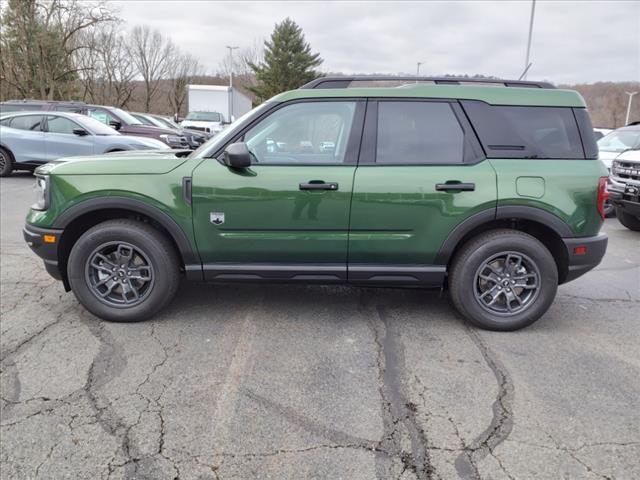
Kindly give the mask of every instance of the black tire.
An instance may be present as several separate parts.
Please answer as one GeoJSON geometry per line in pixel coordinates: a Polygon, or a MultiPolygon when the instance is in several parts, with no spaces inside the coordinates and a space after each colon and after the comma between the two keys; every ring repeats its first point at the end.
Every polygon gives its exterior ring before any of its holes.
{"type": "Polygon", "coordinates": [[[626,212],[622,208],[618,207],[615,210],[615,214],[620,223],[627,228],[633,231],[640,231],[640,218],[632,215],[626,212]]]}
{"type": "Polygon", "coordinates": [[[8,176],[12,173],[13,169],[13,158],[10,152],[4,148],[0,146],[0,177],[4,177],[8,176]]]}
{"type": "Polygon", "coordinates": [[[611,218],[615,216],[615,206],[608,200],[606,200],[604,204],[604,210],[605,218],[611,218]]]}
{"type": "Polygon", "coordinates": [[[128,219],[117,219],[98,224],[83,234],[73,246],[68,261],[67,274],[73,292],[81,304],[93,314],[105,320],[117,322],[135,322],[148,319],[169,304],[177,291],[180,281],[179,259],[172,244],[164,235],[148,224],[128,219]],[[102,299],[98,296],[108,290],[108,295],[102,299]],[[118,304],[118,295],[122,304],[118,304]]]}
{"type": "Polygon", "coordinates": [[[515,230],[502,229],[485,232],[468,241],[455,256],[449,275],[449,288],[453,304],[460,314],[471,323],[483,329],[499,331],[510,331],[519,329],[534,323],[547,311],[555,297],[558,284],[558,275],[557,266],[551,254],[543,244],[531,235],[515,230]],[[491,269],[498,265],[501,274],[497,276],[491,269]],[[506,311],[498,312],[493,309],[512,310],[513,303],[516,303],[514,311],[506,311]],[[485,280],[487,272],[495,280],[485,280]],[[503,267],[507,264],[513,266],[512,270],[503,267]],[[495,305],[488,305],[492,300],[496,301],[495,305]],[[534,281],[539,286],[533,289],[534,281]],[[516,261],[520,257],[520,268],[516,261]],[[516,302],[516,295],[520,303],[516,302]]]}

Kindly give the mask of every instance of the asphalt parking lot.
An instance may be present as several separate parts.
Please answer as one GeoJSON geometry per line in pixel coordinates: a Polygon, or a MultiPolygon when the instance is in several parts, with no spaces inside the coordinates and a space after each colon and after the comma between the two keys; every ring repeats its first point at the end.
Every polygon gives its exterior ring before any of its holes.
{"type": "Polygon", "coordinates": [[[41,262],[22,241],[21,227],[32,196],[32,176],[20,174],[0,180],[1,202],[1,379],[0,474],[3,479],[114,478],[160,479],[301,478],[361,479],[466,478],[501,479],[640,479],[640,234],[622,228],[615,219],[607,219],[604,229],[610,236],[609,250],[599,269],[559,289],[558,297],[546,316],[528,329],[511,333],[491,333],[467,327],[437,291],[327,287],[183,284],[172,306],[152,321],[136,324],[105,323],[90,315],[45,272],[41,262]]]}

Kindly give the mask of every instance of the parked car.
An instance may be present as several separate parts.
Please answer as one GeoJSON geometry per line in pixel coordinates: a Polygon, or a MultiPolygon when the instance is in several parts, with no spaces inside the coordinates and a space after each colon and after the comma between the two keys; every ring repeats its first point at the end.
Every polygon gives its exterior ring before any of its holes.
{"type": "Polygon", "coordinates": [[[628,126],[617,129],[597,141],[599,152],[599,157],[610,170],[612,162],[617,156],[626,151],[640,149],[640,125],[635,126],[628,126]]]}
{"type": "Polygon", "coordinates": [[[218,112],[213,112],[195,111],[193,112],[189,112],[185,118],[180,124],[182,128],[186,128],[198,130],[214,134],[221,132],[224,128],[222,115],[218,112]]]}
{"type": "MultiPolygon", "coordinates": [[[[628,150],[640,148],[640,126],[634,127],[626,126],[611,132],[599,140],[598,139],[599,157],[605,164],[610,172],[612,163],[617,157],[628,150]]],[[[611,200],[607,200],[605,204],[605,215],[612,218],[615,214],[615,210],[614,206],[611,202],[611,200]]]]}
{"type": "Polygon", "coordinates": [[[0,115],[21,111],[62,111],[78,113],[82,113],[82,109],[86,106],[86,103],[74,101],[61,101],[39,100],[8,100],[10,101],[0,102],[0,115]]]}
{"type": "Polygon", "coordinates": [[[187,139],[184,135],[177,134],[174,130],[145,125],[138,119],[124,110],[113,107],[93,105],[89,105],[81,112],[100,121],[105,124],[114,128],[124,134],[129,135],[140,136],[158,139],[173,148],[180,149],[189,149],[189,143],[187,139]]]}
{"type": "Polygon", "coordinates": [[[130,150],[168,149],[167,145],[155,139],[122,135],[94,119],[80,114],[48,111],[50,112],[21,112],[0,116],[0,176],[7,176],[14,170],[33,170],[40,165],[65,157],[83,155],[91,155],[130,150]]]}
{"type": "Polygon", "coordinates": [[[640,231],[640,150],[630,150],[621,154],[613,161],[611,171],[609,188],[610,199],[615,209],[616,216],[622,225],[633,231],[640,231]]]}
{"type": "Polygon", "coordinates": [[[515,330],[539,319],[552,304],[558,285],[576,279],[599,264],[607,247],[607,235],[599,232],[603,223],[607,170],[600,160],[585,102],[578,92],[556,89],[546,83],[494,80],[477,82],[430,79],[433,84],[416,84],[401,88],[348,88],[351,77],[322,77],[297,90],[282,93],[243,116],[201,148],[191,153],[123,154],[116,160],[95,158],[41,166],[37,171],[38,200],[27,216],[24,237],[32,249],[45,260],[46,269],[76,295],[80,303],[97,316],[112,321],[136,321],[148,318],[166,306],[176,293],[181,277],[217,282],[252,281],[447,288],[459,313],[473,324],[492,330],[515,330]]]}
{"type": "Polygon", "coordinates": [[[154,115],[136,112],[128,112],[145,125],[174,130],[175,135],[183,136],[186,138],[190,148],[195,149],[207,141],[211,136],[211,134],[190,130],[183,129],[178,126],[172,126],[164,122],[155,116],[154,115]]]}

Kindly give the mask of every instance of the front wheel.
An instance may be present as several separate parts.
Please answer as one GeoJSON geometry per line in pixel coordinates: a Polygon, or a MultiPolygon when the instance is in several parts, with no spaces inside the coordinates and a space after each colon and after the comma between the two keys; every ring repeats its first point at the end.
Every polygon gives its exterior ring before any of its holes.
{"type": "Polygon", "coordinates": [[[457,310],[470,322],[479,327],[490,330],[508,331],[522,328],[535,322],[546,312],[555,298],[558,282],[557,266],[552,256],[545,246],[532,236],[520,231],[504,229],[486,232],[466,243],[454,259],[449,278],[449,285],[452,301],[457,310]]]}
{"type": "Polygon", "coordinates": [[[13,160],[11,154],[4,148],[0,147],[0,177],[4,177],[8,176],[12,173],[13,167],[13,160]]]}
{"type": "Polygon", "coordinates": [[[81,236],[74,245],[70,253],[67,270],[69,282],[72,290],[81,304],[89,311],[102,319],[119,322],[133,322],[147,319],[169,304],[176,292],[180,281],[179,263],[175,250],[167,238],[148,224],[132,220],[123,219],[107,221],[96,225],[81,236]]]}
{"type": "Polygon", "coordinates": [[[621,224],[627,228],[633,231],[640,231],[640,218],[637,217],[625,212],[621,207],[617,207],[615,211],[616,216],[621,224]]]}

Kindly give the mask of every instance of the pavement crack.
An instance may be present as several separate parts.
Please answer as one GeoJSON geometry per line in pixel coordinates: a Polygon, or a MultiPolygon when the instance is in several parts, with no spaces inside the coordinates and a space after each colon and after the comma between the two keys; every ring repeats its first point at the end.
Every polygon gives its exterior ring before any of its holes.
{"type": "Polygon", "coordinates": [[[504,366],[478,333],[470,327],[466,326],[466,332],[479,350],[488,366],[494,374],[498,385],[498,392],[492,406],[493,416],[489,426],[455,459],[455,468],[461,478],[467,478],[480,479],[477,464],[489,454],[493,454],[493,450],[509,436],[513,427],[513,406],[515,389],[512,379],[504,366]]]}
{"type": "MultiPolygon", "coordinates": [[[[412,471],[418,479],[432,479],[436,473],[431,461],[429,444],[426,433],[417,420],[416,415],[417,409],[415,405],[407,400],[404,390],[404,384],[403,380],[405,367],[404,350],[395,327],[384,306],[378,305],[376,309],[376,315],[369,316],[378,355],[377,360],[379,379],[379,389],[382,401],[384,434],[379,443],[379,449],[395,453],[399,452],[403,467],[402,473],[408,470],[412,471]],[[404,427],[409,437],[411,446],[411,452],[402,451],[400,440],[400,427],[404,427]]],[[[376,473],[379,479],[389,475],[381,457],[376,464],[376,473]]]]}

